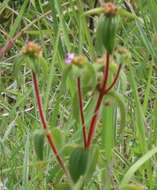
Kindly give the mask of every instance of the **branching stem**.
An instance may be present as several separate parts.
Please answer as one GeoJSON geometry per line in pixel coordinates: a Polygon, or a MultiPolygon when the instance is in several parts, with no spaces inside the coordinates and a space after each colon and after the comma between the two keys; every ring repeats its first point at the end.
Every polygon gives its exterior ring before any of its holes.
{"type": "Polygon", "coordinates": [[[113,88],[117,81],[119,77],[120,72],[122,65],[123,64],[119,64],[117,72],[113,80],[113,81],[109,87],[104,90],[105,95],[107,93],[113,88]]]}
{"type": "Polygon", "coordinates": [[[92,144],[92,140],[94,135],[96,124],[99,112],[100,107],[104,96],[105,95],[104,92],[105,91],[108,79],[109,71],[109,69],[110,55],[108,52],[106,55],[106,62],[104,66],[104,73],[103,77],[104,76],[102,84],[99,95],[96,105],[95,109],[94,114],[91,120],[89,132],[87,140],[87,144],[86,148],[90,148],[91,144],[92,144]]]}

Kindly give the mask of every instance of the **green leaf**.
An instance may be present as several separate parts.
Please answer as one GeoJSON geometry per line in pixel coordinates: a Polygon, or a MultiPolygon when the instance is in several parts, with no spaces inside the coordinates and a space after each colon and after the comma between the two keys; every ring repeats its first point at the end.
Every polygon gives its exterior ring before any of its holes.
{"type": "Polygon", "coordinates": [[[55,127],[55,128],[52,129],[51,132],[52,130],[52,135],[55,143],[58,149],[61,149],[63,147],[65,140],[64,134],[63,133],[61,129],[55,127]]]}
{"type": "Polygon", "coordinates": [[[52,114],[51,114],[49,122],[51,127],[53,128],[57,126],[58,119],[58,115],[60,112],[60,103],[61,101],[60,96],[58,97],[56,97],[56,101],[54,103],[54,108],[52,114]]]}
{"type": "Polygon", "coordinates": [[[122,95],[115,91],[112,91],[107,94],[114,100],[114,101],[117,105],[120,111],[121,118],[120,125],[120,132],[121,134],[123,130],[126,125],[126,119],[127,115],[125,103],[124,98],[122,95]]]}
{"type": "Polygon", "coordinates": [[[126,185],[121,188],[120,190],[145,190],[145,187],[143,185],[139,184],[135,183],[137,184],[132,183],[127,185],[126,185]]]}
{"type": "Polygon", "coordinates": [[[66,87],[66,82],[69,76],[71,71],[72,71],[72,65],[68,65],[67,67],[66,65],[63,71],[62,80],[62,88],[65,89],[66,87]]]}
{"type": "Polygon", "coordinates": [[[16,63],[14,64],[13,69],[14,76],[17,82],[17,85],[20,86],[21,86],[21,82],[23,79],[23,75],[21,71],[23,64],[21,63],[25,62],[24,58],[22,55],[20,58],[19,56],[17,60],[16,58],[16,63]]]}
{"type": "Polygon", "coordinates": [[[156,9],[157,11],[157,4],[155,0],[149,0],[147,3],[149,11],[151,18],[151,20],[155,29],[156,34],[157,32],[157,21],[156,23],[157,14],[156,9]]]}
{"type": "Polygon", "coordinates": [[[146,141],[145,124],[145,119],[143,111],[137,89],[138,89],[137,84],[135,80],[134,70],[133,69],[131,65],[132,64],[127,65],[129,66],[129,70],[128,77],[132,91],[132,93],[135,103],[135,109],[134,107],[135,114],[136,120],[135,118],[136,123],[135,123],[138,130],[138,133],[140,141],[139,140],[140,144],[140,147],[142,152],[144,153],[148,150],[148,146],[146,141]]]}
{"type": "Polygon", "coordinates": [[[65,157],[71,155],[71,154],[73,151],[78,145],[76,144],[67,144],[69,145],[65,145],[62,152],[64,156],[65,157]]]}
{"type": "Polygon", "coordinates": [[[75,185],[74,184],[73,190],[81,190],[83,185],[84,180],[83,177],[80,177],[80,178],[75,185]]]}
{"type": "Polygon", "coordinates": [[[104,13],[104,8],[102,7],[97,7],[99,8],[95,8],[85,12],[84,15],[87,16],[98,14],[104,13]]]}
{"type": "Polygon", "coordinates": [[[126,74],[122,71],[124,70],[121,70],[120,79],[120,91],[123,92],[121,93],[126,92],[127,88],[127,79],[126,74]]]}
{"type": "Polygon", "coordinates": [[[97,162],[99,157],[99,147],[96,145],[94,145],[90,151],[90,157],[88,165],[86,174],[86,178],[87,180],[91,178],[96,169],[97,162]]]}
{"type": "MultiPolygon", "coordinates": [[[[48,70],[49,70],[47,61],[46,60],[44,57],[40,57],[38,61],[38,67],[40,67],[40,70],[43,72],[45,80],[47,78],[48,70]]],[[[40,74],[40,73],[39,72],[39,74],[40,74]]]]}
{"type": "Polygon", "coordinates": [[[22,186],[24,187],[28,185],[29,181],[29,160],[30,146],[30,137],[29,130],[26,135],[25,148],[24,152],[23,167],[22,182],[22,186]]]}
{"type": "Polygon", "coordinates": [[[115,134],[116,127],[115,126],[115,106],[113,105],[109,106],[103,106],[102,109],[102,129],[101,134],[102,150],[104,150],[106,155],[105,154],[106,161],[104,162],[102,167],[103,167],[101,178],[101,186],[103,187],[105,184],[110,190],[111,186],[111,180],[108,176],[110,175],[109,172],[108,168],[110,167],[112,161],[112,157],[113,151],[112,151],[114,146],[115,134]],[[107,180],[104,180],[105,179],[107,180]]]}
{"type": "Polygon", "coordinates": [[[137,16],[133,13],[131,13],[122,8],[118,8],[118,15],[125,18],[136,19],[137,19],[142,22],[141,18],[140,20],[140,17],[137,16]]]}
{"type": "Polygon", "coordinates": [[[122,188],[129,183],[129,182],[137,170],[146,162],[157,153],[157,147],[153,148],[153,149],[149,151],[145,154],[131,166],[124,176],[121,182],[120,187],[122,188]]]}
{"type": "Polygon", "coordinates": [[[93,64],[87,63],[89,64],[85,64],[83,69],[83,73],[81,75],[82,80],[81,81],[82,86],[84,93],[93,90],[91,89],[95,89],[97,83],[96,76],[96,72],[94,66],[93,68],[93,64]]]}
{"type": "Polygon", "coordinates": [[[83,176],[85,174],[87,167],[89,154],[89,150],[85,150],[85,149],[81,147],[76,147],[78,148],[75,148],[70,157],[69,162],[69,171],[72,178],[75,183],[79,180],[80,176],[83,176]]]}
{"type": "Polygon", "coordinates": [[[77,122],[79,122],[80,117],[80,113],[79,104],[78,94],[77,91],[72,99],[72,114],[74,118],[76,121],[77,122]]]}
{"type": "Polygon", "coordinates": [[[18,14],[18,15],[15,20],[14,24],[9,25],[11,26],[10,29],[9,36],[12,37],[13,37],[17,30],[20,25],[24,15],[27,11],[26,10],[28,6],[29,0],[25,0],[24,2],[23,0],[23,5],[22,5],[19,13],[18,14]]]}
{"type": "Polygon", "coordinates": [[[39,160],[43,160],[43,156],[44,142],[44,137],[43,130],[36,129],[34,132],[33,137],[35,150],[37,157],[39,160]]]}

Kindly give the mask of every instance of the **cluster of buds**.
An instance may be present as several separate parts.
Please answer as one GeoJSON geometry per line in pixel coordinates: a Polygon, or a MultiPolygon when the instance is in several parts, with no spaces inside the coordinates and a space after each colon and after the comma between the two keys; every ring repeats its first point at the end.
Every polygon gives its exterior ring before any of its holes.
{"type": "Polygon", "coordinates": [[[34,57],[38,57],[36,58],[42,57],[42,48],[37,44],[31,41],[27,43],[26,46],[25,45],[22,49],[22,53],[26,55],[27,55],[34,57]]]}
{"type": "Polygon", "coordinates": [[[118,8],[114,3],[108,2],[110,3],[106,3],[103,5],[104,11],[107,17],[108,16],[115,16],[117,13],[118,8]]]}

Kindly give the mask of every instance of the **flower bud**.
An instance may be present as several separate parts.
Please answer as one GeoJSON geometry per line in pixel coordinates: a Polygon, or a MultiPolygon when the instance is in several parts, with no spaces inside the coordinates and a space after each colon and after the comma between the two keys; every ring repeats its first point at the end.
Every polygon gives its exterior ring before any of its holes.
{"type": "Polygon", "coordinates": [[[87,58],[85,56],[81,55],[76,55],[73,53],[69,53],[66,55],[65,62],[67,64],[73,64],[80,67],[81,66],[86,63],[87,63],[87,58]]]}
{"type": "Polygon", "coordinates": [[[117,12],[118,8],[117,7],[114,3],[108,2],[107,4],[106,2],[103,6],[104,10],[106,16],[115,16],[117,12]]]}
{"type": "Polygon", "coordinates": [[[31,41],[27,43],[26,46],[25,45],[22,49],[22,53],[26,55],[28,55],[32,57],[38,57],[36,58],[42,57],[42,48],[37,44],[31,41]]]}
{"type": "Polygon", "coordinates": [[[80,66],[81,66],[86,63],[87,63],[87,61],[86,57],[82,55],[77,55],[79,56],[75,56],[72,63],[75,65],[80,66]]]}

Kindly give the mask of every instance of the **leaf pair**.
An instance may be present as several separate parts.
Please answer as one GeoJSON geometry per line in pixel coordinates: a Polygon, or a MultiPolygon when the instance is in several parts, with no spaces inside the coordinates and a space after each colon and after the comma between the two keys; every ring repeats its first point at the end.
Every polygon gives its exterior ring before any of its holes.
{"type": "Polygon", "coordinates": [[[70,156],[69,163],[69,171],[72,178],[75,183],[79,180],[81,176],[84,176],[86,180],[90,178],[95,170],[99,154],[98,147],[94,146],[93,149],[85,149],[82,147],[76,147],[73,151],[70,156]]]}

